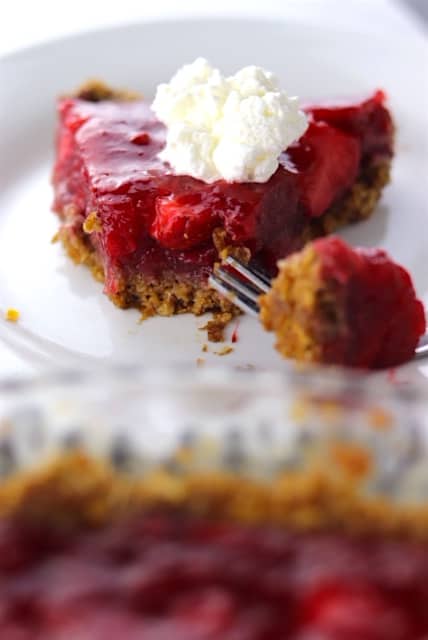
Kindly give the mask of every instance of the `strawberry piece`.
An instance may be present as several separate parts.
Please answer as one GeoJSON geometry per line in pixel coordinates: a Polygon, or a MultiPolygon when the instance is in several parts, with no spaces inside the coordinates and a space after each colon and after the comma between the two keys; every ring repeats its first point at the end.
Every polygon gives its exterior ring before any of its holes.
{"type": "Polygon", "coordinates": [[[391,116],[384,104],[386,97],[384,91],[378,90],[368,98],[354,103],[345,102],[339,102],[322,105],[308,105],[304,110],[311,116],[314,121],[323,121],[359,138],[362,145],[362,151],[364,155],[369,153],[392,154],[392,144],[394,128],[391,116]]]}
{"type": "Polygon", "coordinates": [[[323,122],[311,122],[305,134],[299,141],[288,148],[287,153],[299,172],[298,179],[301,200],[308,214],[313,217],[317,217],[323,214],[327,208],[349,188],[355,180],[358,172],[361,152],[361,145],[357,138],[347,134],[323,122]]]}
{"type": "Polygon", "coordinates": [[[184,250],[201,244],[210,239],[213,231],[218,221],[216,210],[208,200],[202,200],[200,193],[183,195],[174,197],[170,196],[160,197],[156,199],[155,209],[156,213],[150,231],[151,235],[165,248],[177,250],[184,250]]]}
{"type": "Polygon", "coordinates": [[[330,640],[398,640],[406,640],[412,636],[412,623],[402,609],[389,601],[374,588],[366,585],[333,583],[321,585],[307,597],[303,604],[301,617],[302,623],[301,629],[308,633],[308,637],[324,637],[330,640]]]}
{"type": "Polygon", "coordinates": [[[131,199],[128,195],[114,194],[99,197],[99,202],[100,210],[103,217],[103,229],[105,232],[105,244],[110,256],[117,257],[131,254],[136,249],[137,245],[136,239],[140,228],[140,222],[131,199]]]}

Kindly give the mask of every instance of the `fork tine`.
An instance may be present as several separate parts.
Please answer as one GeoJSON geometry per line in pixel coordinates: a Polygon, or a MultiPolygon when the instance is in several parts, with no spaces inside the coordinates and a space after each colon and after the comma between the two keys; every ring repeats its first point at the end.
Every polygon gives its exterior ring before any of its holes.
{"type": "Polygon", "coordinates": [[[427,336],[423,336],[415,350],[415,354],[414,358],[417,359],[425,358],[428,354],[428,343],[423,339],[427,336]]]}
{"type": "Polygon", "coordinates": [[[240,293],[258,305],[258,299],[261,293],[260,290],[255,288],[247,281],[242,280],[241,278],[234,273],[220,266],[215,270],[215,274],[224,284],[229,285],[232,290],[240,293]]]}
{"type": "Polygon", "coordinates": [[[269,291],[271,284],[268,278],[255,269],[253,267],[249,268],[232,256],[228,256],[224,262],[226,264],[237,271],[257,289],[259,289],[261,293],[265,293],[269,291]]]}
{"type": "Polygon", "coordinates": [[[221,275],[217,272],[216,274],[212,274],[209,278],[209,284],[243,311],[257,317],[259,312],[258,304],[244,293],[237,290],[235,280],[232,285],[222,279],[224,272],[221,273],[221,275]]]}

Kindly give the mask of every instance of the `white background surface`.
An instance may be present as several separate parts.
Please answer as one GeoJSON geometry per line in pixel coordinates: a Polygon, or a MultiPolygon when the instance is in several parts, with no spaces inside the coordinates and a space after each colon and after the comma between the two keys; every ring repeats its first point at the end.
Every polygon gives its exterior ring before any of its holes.
{"type": "MultiPolygon", "coordinates": [[[[114,3],[81,1],[65,2],[44,0],[32,1],[16,0],[9,2],[0,2],[0,56],[28,46],[69,34],[101,27],[166,17],[175,18],[194,16],[227,15],[274,17],[281,19],[292,18],[321,25],[342,26],[356,31],[383,32],[388,31],[416,39],[426,38],[423,28],[413,14],[397,3],[386,0],[242,0],[189,1],[155,0],[123,0],[114,3]]],[[[31,372],[31,367],[0,343],[0,375],[31,372]]],[[[168,42],[160,42],[159,47],[168,47],[168,42]]],[[[0,300],[0,308],[6,302],[0,300]]],[[[421,72],[425,61],[421,61],[421,72]]],[[[0,85],[0,101],[2,88],[0,85]]]]}
{"type": "MultiPolygon", "coordinates": [[[[299,17],[303,20],[332,25],[351,25],[356,29],[385,32],[394,29],[399,33],[421,31],[422,27],[415,16],[398,1],[390,0],[122,0],[114,2],[95,0],[0,0],[0,54],[46,40],[89,29],[157,18],[220,15],[254,15],[268,17],[299,17]]],[[[167,46],[166,42],[159,46],[167,46]]]]}

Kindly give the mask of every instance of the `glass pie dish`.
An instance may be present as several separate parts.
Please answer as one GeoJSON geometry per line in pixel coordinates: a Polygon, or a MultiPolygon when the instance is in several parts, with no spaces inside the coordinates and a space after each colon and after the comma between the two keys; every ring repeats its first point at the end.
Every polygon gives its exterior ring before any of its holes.
{"type": "Polygon", "coordinates": [[[102,374],[63,373],[35,381],[3,382],[0,394],[0,637],[26,640],[100,639],[289,640],[423,640],[428,632],[428,507],[427,395],[422,388],[393,386],[379,381],[333,371],[297,370],[288,374],[243,372],[222,369],[154,370],[118,367],[102,374]]]}

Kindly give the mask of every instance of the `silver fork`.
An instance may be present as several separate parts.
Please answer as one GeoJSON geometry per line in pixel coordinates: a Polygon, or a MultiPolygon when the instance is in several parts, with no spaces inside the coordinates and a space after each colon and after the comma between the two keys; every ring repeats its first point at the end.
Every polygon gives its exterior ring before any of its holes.
{"type": "MultiPolygon", "coordinates": [[[[271,285],[271,281],[269,277],[257,268],[253,266],[249,267],[234,257],[228,256],[209,278],[210,285],[221,294],[230,300],[243,311],[253,316],[258,317],[259,313],[259,297],[263,294],[268,292],[271,285]]],[[[418,345],[415,350],[415,359],[419,359],[428,355],[428,332],[420,340],[418,345]]]]}

